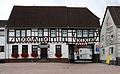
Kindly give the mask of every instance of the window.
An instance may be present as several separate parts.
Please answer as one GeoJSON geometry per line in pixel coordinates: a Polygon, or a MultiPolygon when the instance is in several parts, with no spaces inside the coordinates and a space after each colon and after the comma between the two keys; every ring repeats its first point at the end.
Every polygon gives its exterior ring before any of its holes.
{"type": "Polygon", "coordinates": [[[12,48],[12,53],[17,53],[18,55],[18,45],[13,45],[12,48]]]}
{"type": "Polygon", "coordinates": [[[67,30],[62,30],[62,35],[63,37],[67,37],[67,30]]]}
{"type": "Polygon", "coordinates": [[[26,35],[25,30],[21,30],[21,36],[25,37],[26,36],[25,33],[26,35]]]}
{"type": "Polygon", "coordinates": [[[31,36],[31,30],[27,30],[27,36],[31,36]]]}
{"type": "Polygon", "coordinates": [[[51,30],[51,37],[56,37],[56,30],[51,30]]]}
{"type": "Polygon", "coordinates": [[[38,36],[38,32],[37,29],[32,29],[32,36],[38,36]]]}
{"type": "Polygon", "coordinates": [[[13,30],[9,30],[9,36],[15,36],[15,31],[13,30]]]}
{"type": "Polygon", "coordinates": [[[93,37],[94,35],[94,34],[93,30],[89,30],[89,37],[93,37]]]}
{"type": "Polygon", "coordinates": [[[102,53],[104,56],[105,52],[105,49],[102,49],[102,53]]]}
{"type": "Polygon", "coordinates": [[[4,46],[0,46],[0,52],[4,52],[4,46]]]}
{"type": "Polygon", "coordinates": [[[61,53],[61,45],[56,45],[56,53],[62,54],[61,53]]]}
{"type": "Polygon", "coordinates": [[[20,30],[16,30],[16,37],[20,37],[20,30]]]}
{"type": "Polygon", "coordinates": [[[43,31],[44,30],[40,29],[38,31],[38,36],[41,37],[43,36],[43,31]]]}
{"type": "Polygon", "coordinates": [[[110,47],[109,50],[110,51],[109,54],[113,54],[113,47],[110,47]]]}
{"type": "Polygon", "coordinates": [[[77,37],[82,37],[82,30],[77,30],[77,37]]]}
{"type": "Polygon", "coordinates": [[[83,30],[83,37],[88,37],[88,30],[83,30]]]}
{"type": "Polygon", "coordinates": [[[22,45],[22,53],[28,53],[28,45],[22,45]]]}
{"type": "Polygon", "coordinates": [[[32,53],[35,52],[39,51],[38,50],[37,51],[38,47],[37,45],[32,45],[32,53]]]}
{"type": "Polygon", "coordinates": [[[4,36],[4,30],[0,30],[0,36],[4,36]]]}

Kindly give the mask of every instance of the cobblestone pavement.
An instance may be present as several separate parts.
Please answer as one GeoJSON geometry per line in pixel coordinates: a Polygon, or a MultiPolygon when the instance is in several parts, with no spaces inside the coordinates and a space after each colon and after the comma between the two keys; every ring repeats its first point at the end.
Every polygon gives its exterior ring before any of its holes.
{"type": "Polygon", "coordinates": [[[120,74],[120,66],[110,65],[111,66],[104,64],[91,63],[89,64],[78,64],[62,63],[2,63],[4,64],[0,64],[0,74],[120,74]]]}

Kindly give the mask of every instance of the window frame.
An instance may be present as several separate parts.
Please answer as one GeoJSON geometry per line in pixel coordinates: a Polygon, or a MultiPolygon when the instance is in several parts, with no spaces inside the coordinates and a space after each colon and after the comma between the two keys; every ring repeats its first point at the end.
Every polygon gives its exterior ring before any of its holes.
{"type": "Polygon", "coordinates": [[[83,37],[83,30],[78,30],[76,31],[77,37],[83,37]]]}
{"type": "Polygon", "coordinates": [[[1,50],[0,48],[0,52],[4,52],[5,50],[4,51],[4,46],[0,46],[1,50]]]}
{"type": "Polygon", "coordinates": [[[18,55],[18,45],[12,45],[12,53],[17,53],[18,55]],[[15,49],[15,47],[16,47],[16,48],[15,49]]]}
{"type": "Polygon", "coordinates": [[[62,30],[62,37],[67,37],[68,35],[68,30],[62,30]]]}
{"type": "Polygon", "coordinates": [[[39,45],[32,45],[32,50],[32,54],[34,52],[38,52],[38,46],[39,45]],[[33,49],[34,46],[37,46],[36,50],[37,49],[36,51],[33,51],[34,47],[33,49]]]}
{"type": "Polygon", "coordinates": [[[54,38],[57,36],[57,32],[56,29],[51,29],[50,31],[50,35],[53,39],[54,38]],[[52,32],[54,31],[54,35],[52,35],[53,33],[52,32]]]}
{"type": "Polygon", "coordinates": [[[1,29],[0,32],[0,36],[4,36],[5,34],[4,33],[4,29],[1,29]]]}
{"type": "Polygon", "coordinates": [[[56,45],[55,48],[56,49],[55,53],[57,54],[58,53],[62,54],[62,46],[60,45],[56,45]],[[61,48],[58,48],[59,47],[61,48]]]}
{"type": "Polygon", "coordinates": [[[89,30],[83,30],[83,37],[88,37],[88,33],[89,35],[88,31],[89,30]]]}
{"type": "Polygon", "coordinates": [[[28,53],[28,49],[28,45],[22,45],[22,53],[28,53]],[[23,48],[24,46],[27,47],[26,49],[23,48]]]}

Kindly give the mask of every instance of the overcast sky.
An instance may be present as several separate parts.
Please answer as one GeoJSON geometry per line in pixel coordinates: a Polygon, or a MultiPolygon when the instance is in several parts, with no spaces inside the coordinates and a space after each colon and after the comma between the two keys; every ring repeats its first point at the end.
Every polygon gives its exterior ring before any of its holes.
{"type": "Polygon", "coordinates": [[[99,20],[102,21],[104,13],[105,13],[106,6],[112,6],[110,5],[115,6],[116,6],[120,5],[120,0],[0,0],[0,20],[6,20],[8,19],[12,9],[14,5],[31,6],[61,6],[76,7],[86,7],[91,11],[97,16],[101,19],[99,20]]]}

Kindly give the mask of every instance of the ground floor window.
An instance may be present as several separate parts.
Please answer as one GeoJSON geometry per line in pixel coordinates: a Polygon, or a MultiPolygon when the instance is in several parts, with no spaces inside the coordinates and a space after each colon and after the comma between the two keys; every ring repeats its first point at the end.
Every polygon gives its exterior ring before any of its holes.
{"type": "Polygon", "coordinates": [[[61,57],[62,56],[61,49],[61,45],[56,45],[56,51],[55,56],[57,57],[61,57]]]}
{"type": "Polygon", "coordinates": [[[17,53],[18,55],[18,45],[13,45],[12,48],[12,53],[17,53]]]}
{"type": "Polygon", "coordinates": [[[4,52],[4,46],[0,46],[0,52],[4,52]]]}
{"type": "Polygon", "coordinates": [[[22,53],[28,53],[28,45],[22,45],[22,53]]]}
{"type": "Polygon", "coordinates": [[[33,57],[37,57],[38,55],[38,46],[36,45],[32,45],[32,52],[31,56],[33,57]]]}
{"type": "Polygon", "coordinates": [[[27,58],[29,56],[28,53],[28,45],[22,45],[22,52],[21,56],[24,58],[27,58]]]}
{"type": "Polygon", "coordinates": [[[32,45],[32,53],[35,52],[39,51],[38,50],[37,51],[38,47],[37,45],[32,45]]]}
{"type": "Polygon", "coordinates": [[[19,57],[18,50],[18,45],[13,45],[12,48],[12,55],[11,56],[15,58],[19,57]]]}

